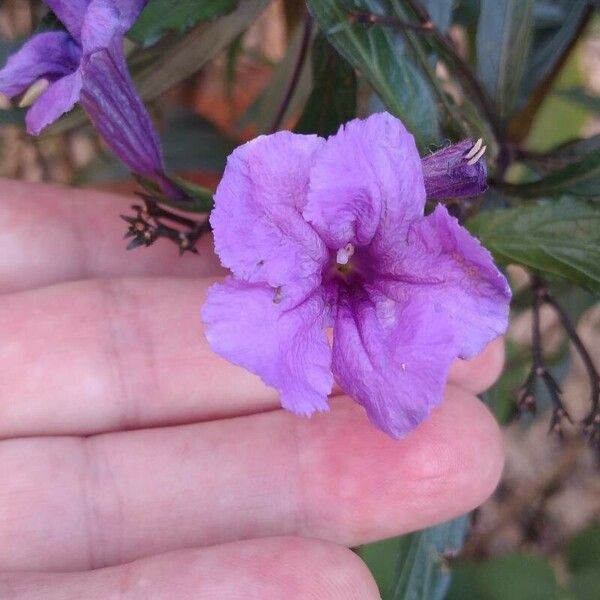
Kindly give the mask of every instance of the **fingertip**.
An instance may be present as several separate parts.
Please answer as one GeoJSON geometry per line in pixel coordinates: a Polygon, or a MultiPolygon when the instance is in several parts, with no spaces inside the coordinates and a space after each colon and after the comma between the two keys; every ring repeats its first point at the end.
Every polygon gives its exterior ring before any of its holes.
{"type": "Polygon", "coordinates": [[[486,500],[496,487],[504,465],[504,451],[501,433],[492,415],[475,396],[457,387],[449,386],[443,403],[414,431],[402,440],[394,440],[372,427],[359,407],[353,406],[348,399],[334,400],[329,425],[321,415],[315,418],[314,434],[309,443],[299,442],[310,449],[310,454],[305,450],[303,458],[304,482],[304,522],[311,526],[305,534],[323,537],[350,546],[417,530],[454,518],[471,510],[486,500]],[[322,420],[321,426],[316,426],[317,420],[322,420]]]}
{"type": "Polygon", "coordinates": [[[505,355],[505,341],[502,335],[488,344],[479,355],[467,360],[457,359],[451,366],[448,377],[448,382],[476,394],[482,393],[491,387],[499,377],[504,367],[505,355]]]}

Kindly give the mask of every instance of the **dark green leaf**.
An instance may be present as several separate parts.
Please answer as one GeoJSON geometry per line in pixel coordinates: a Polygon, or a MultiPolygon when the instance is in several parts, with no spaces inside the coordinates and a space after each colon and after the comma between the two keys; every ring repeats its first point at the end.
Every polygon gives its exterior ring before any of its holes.
{"type": "Polygon", "coordinates": [[[578,160],[560,169],[553,171],[543,178],[533,182],[518,185],[512,184],[498,184],[499,188],[510,195],[519,197],[528,198],[567,194],[594,198],[600,196],[600,149],[596,148],[578,160]]]}
{"type": "Polygon", "coordinates": [[[209,189],[190,182],[182,178],[175,176],[170,176],[171,181],[187,194],[189,200],[183,201],[176,201],[165,199],[163,203],[188,212],[209,213],[212,209],[214,205],[213,192],[209,189]]]}
{"type": "Polygon", "coordinates": [[[495,102],[501,118],[505,119],[510,116],[514,108],[529,52],[533,28],[533,12],[534,0],[481,0],[481,5],[477,35],[477,68],[479,76],[487,92],[495,102]]]}
{"type": "Polygon", "coordinates": [[[433,21],[440,30],[445,31],[450,27],[452,20],[452,16],[454,4],[454,0],[421,0],[422,5],[428,12],[433,21]]]}
{"type": "Polygon", "coordinates": [[[570,540],[565,550],[565,555],[569,568],[573,572],[577,572],[589,568],[595,568],[600,575],[600,522],[596,522],[582,530],[570,540]]]}
{"type": "Polygon", "coordinates": [[[579,571],[571,577],[568,583],[568,589],[570,593],[568,600],[597,600],[600,587],[600,569],[597,567],[588,567],[579,571]]]}
{"type": "MultiPolygon", "coordinates": [[[[269,133],[274,123],[275,117],[289,88],[292,75],[298,61],[303,42],[305,31],[303,26],[297,26],[293,34],[285,55],[277,64],[272,73],[268,84],[238,122],[237,126],[240,130],[252,123],[257,133],[269,133]]],[[[309,97],[312,83],[312,77],[310,60],[305,60],[285,113],[281,119],[283,124],[292,115],[299,113],[309,97]]]]}
{"type": "Polygon", "coordinates": [[[565,198],[560,200],[524,205],[514,209],[484,212],[467,222],[468,227],[494,255],[499,262],[504,264],[517,263],[544,273],[566,279],[594,292],[600,291],[600,204],[590,201],[565,198]]]}
{"type": "Polygon", "coordinates": [[[522,84],[521,105],[525,103],[537,85],[555,68],[563,53],[572,41],[576,33],[587,6],[587,0],[549,0],[536,3],[536,25],[531,50],[522,84]]]}
{"type": "Polygon", "coordinates": [[[446,600],[557,600],[564,597],[557,583],[555,574],[549,562],[541,557],[526,555],[506,555],[480,563],[458,563],[453,566],[453,579],[446,600]]]}
{"type": "Polygon", "coordinates": [[[561,169],[575,162],[579,161],[587,155],[595,151],[600,150],[600,135],[596,135],[589,138],[577,139],[571,140],[564,143],[547,153],[539,153],[525,154],[521,160],[537,172],[545,174],[561,169]]]}
{"type": "Polygon", "coordinates": [[[216,18],[232,11],[237,4],[237,0],[149,0],[134,26],[127,36],[141,45],[149,45],[158,41],[162,35],[169,31],[183,32],[199,22],[216,18]]]}
{"type": "Polygon", "coordinates": [[[438,139],[438,115],[433,93],[426,77],[414,63],[406,37],[400,28],[379,25],[369,26],[351,21],[349,10],[356,10],[392,17],[399,16],[389,1],[373,0],[354,1],[346,0],[307,0],[309,8],[332,45],[356,68],[361,72],[379,96],[387,109],[401,119],[416,138],[422,149],[438,139]]]}
{"type": "Polygon", "coordinates": [[[143,100],[152,101],[170,88],[186,79],[198,71],[210,60],[227,46],[261,13],[268,3],[268,0],[239,0],[237,10],[211,23],[199,24],[183,36],[178,35],[168,36],[155,46],[146,50],[153,58],[150,64],[139,71],[132,69],[139,93],[143,100]]]}
{"type": "Polygon", "coordinates": [[[447,558],[456,554],[462,546],[467,525],[468,517],[463,516],[443,524],[399,538],[362,547],[358,553],[372,570],[380,588],[384,600],[442,600],[447,589],[450,579],[450,572],[446,563],[447,558]]]}
{"type": "Polygon", "coordinates": [[[587,93],[581,88],[572,88],[564,90],[557,90],[555,93],[560,96],[578,103],[595,113],[600,113],[600,98],[587,93]]]}
{"type": "Polygon", "coordinates": [[[356,109],[356,94],[357,88],[355,72],[352,68],[337,52],[321,33],[316,39],[313,46],[312,58],[313,66],[313,89],[296,128],[298,133],[316,133],[325,137],[336,132],[340,125],[354,117],[356,109]]]}
{"type": "Polygon", "coordinates": [[[181,171],[188,170],[222,172],[225,166],[227,156],[232,152],[235,146],[234,142],[223,135],[212,123],[196,114],[185,110],[181,109],[176,111],[170,111],[166,116],[166,128],[161,137],[165,162],[169,171],[181,171]]]}
{"type": "Polygon", "coordinates": [[[11,108],[13,109],[0,109],[0,125],[8,125],[6,124],[24,126],[24,120],[27,109],[11,108]]]}

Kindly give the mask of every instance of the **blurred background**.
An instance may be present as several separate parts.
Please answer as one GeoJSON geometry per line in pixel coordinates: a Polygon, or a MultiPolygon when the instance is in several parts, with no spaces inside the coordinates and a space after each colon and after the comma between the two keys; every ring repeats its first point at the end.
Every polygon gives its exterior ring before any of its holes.
{"type": "MultiPolygon", "coordinates": [[[[356,549],[375,573],[385,599],[434,598],[503,600],[569,598],[600,600],[600,482],[597,457],[574,428],[566,428],[562,437],[548,433],[551,404],[542,389],[538,397],[539,413],[518,418],[517,397],[531,365],[532,314],[528,292],[529,277],[522,267],[508,267],[516,295],[507,343],[507,367],[499,383],[483,398],[503,425],[508,457],[503,479],[494,496],[476,512],[445,527],[356,549]],[[428,568],[439,574],[429,580],[428,568]]],[[[160,132],[168,168],[202,185],[214,188],[229,152],[239,143],[271,128],[287,86],[301,40],[305,8],[303,2],[272,0],[248,29],[232,37],[225,47],[166,81],[139,80],[160,132]]],[[[135,189],[128,171],[108,152],[78,109],[37,139],[27,135],[23,128],[23,111],[0,97],[0,176],[24,180],[99,187],[127,194],[135,189]]],[[[600,133],[600,19],[590,10],[545,82],[546,89],[532,112],[522,111],[511,123],[530,153],[542,153],[576,138],[591,139],[600,133]]],[[[580,420],[589,408],[590,383],[584,364],[573,350],[556,314],[546,305],[540,310],[543,345],[548,365],[561,386],[567,411],[580,420]]],[[[600,308],[598,296],[568,283],[557,281],[555,289],[597,365],[600,361],[600,308]]],[[[36,0],[3,0],[0,6],[0,63],[40,25],[47,9],[36,0]]],[[[298,120],[313,89],[311,59],[307,57],[282,122],[292,128],[298,120]]],[[[477,2],[455,0],[456,17],[447,30],[466,61],[472,51],[466,17],[478,9],[477,2]]],[[[564,22],[570,2],[548,2],[535,2],[536,32],[538,36],[564,22]]],[[[372,105],[372,90],[358,77],[357,112],[365,114],[372,105]]],[[[141,73],[145,64],[161,61],[161,49],[153,55],[151,47],[141,58],[132,53],[132,72],[141,73]]],[[[436,76],[448,80],[443,64],[439,64],[436,76]]],[[[508,177],[518,181],[520,166],[508,177]]],[[[200,28],[196,33],[201,40],[206,31],[200,28]]]]}

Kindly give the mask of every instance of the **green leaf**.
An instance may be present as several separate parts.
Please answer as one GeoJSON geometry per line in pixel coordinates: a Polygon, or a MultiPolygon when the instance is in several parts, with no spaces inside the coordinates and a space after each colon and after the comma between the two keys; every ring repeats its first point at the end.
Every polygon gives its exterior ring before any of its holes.
{"type": "Polygon", "coordinates": [[[476,42],[477,50],[477,66],[478,74],[488,94],[495,102],[501,118],[506,120],[513,111],[528,57],[533,28],[533,12],[534,0],[481,0],[481,4],[476,42]]]}
{"type": "Polygon", "coordinates": [[[557,583],[555,574],[549,562],[544,558],[531,555],[520,555],[514,554],[491,559],[482,563],[466,562],[453,564],[453,579],[446,600],[556,600],[564,597],[557,583]]]}
{"type": "Polygon", "coordinates": [[[600,113],[600,98],[586,93],[583,88],[576,87],[564,90],[557,90],[555,93],[560,96],[578,103],[584,107],[595,113],[600,113]]]}
{"type": "Polygon", "coordinates": [[[216,18],[232,11],[237,4],[237,0],[149,0],[134,26],[127,36],[138,43],[146,46],[157,42],[163,34],[169,31],[183,32],[199,22],[216,18]]]}
{"type": "Polygon", "coordinates": [[[402,120],[410,131],[414,134],[420,147],[424,149],[438,138],[438,113],[432,90],[424,74],[414,63],[406,37],[400,28],[379,26],[369,26],[351,21],[349,10],[358,10],[391,17],[398,16],[388,1],[372,0],[353,1],[345,0],[306,0],[310,10],[331,43],[346,60],[361,72],[378,95],[387,109],[402,120]]]}
{"type": "Polygon", "coordinates": [[[296,127],[297,133],[316,133],[325,137],[336,132],[341,124],[355,117],[357,86],[355,72],[330,44],[321,33],[315,40],[312,53],[313,65],[313,89],[304,109],[303,113],[296,127]]]}
{"type": "Polygon", "coordinates": [[[521,101],[522,106],[536,87],[554,68],[565,50],[569,45],[576,34],[580,23],[588,4],[587,0],[548,0],[544,2],[536,3],[536,25],[531,50],[522,84],[521,101]]]}
{"type": "Polygon", "coordinates": [[[462,547],[468,519],[466,515],[443,524],[398,538],[362,547],[357,551],[371,569],[377,581],[384,600],[442,600],[447,589],[450,579],[450,572],[446,563],[447,557],[455,555],[462,547]]]}
{"type": "MultiPolygon", "coordinates": [[[[284,57],[277,64],[272,73],[268,84],[258,97],[252,104],[236,125],[240,130],[252,123],[259,134],[270,132],[276,115],[281,106],[283,99],[289,88],[292,75],[297,63],[303,42],[304,28],[301,23],[296,27],[284,57]]],[[[286,111],[282,119],[283,124],[291,115],[298,114],[309,97],[312,84],[312,78],[310,60],[306,60],[302,66],[301,72],[286,111]]],[[[307,59],[311,57],[309,52],[307,59]]]]}
{"type": "Polygon", "coordinates": [[[577,162],[573,162],[562,168],[554,171],[541,179],[533,182],[522,184],[498,184],[497,187],[508,194],[519,197],[528,198],[567,194],[592,198],[600,197],[600,149],[596,148],[581,158],[577,162]]]}
{"type": "Polygon", "coordinates": [[[268,0],[239,0],[237,8],[233,12],[210,23],[201,23],[184,35],[175,35],[167,36],[156,45],[132,57],[132,61],[139,61],[143,65],[141,69],[131,68],[140,95],[145,102],[152,101],[175,85],[183,81],[198,71],[210,60],[218,54],[236,38],[261,13],[268,3],[268,0]]]}
{"type": "Polygon", "coordinates": [[[432,20],[441,31],[446,31],[450,26],[452,22],[452,15],[455,2],[452,0],[420,0],[423,6],[429,14],[432,20]]]}
{"type": "Polygon", "coordinates": [[[600,587],[600,570],[596,567],[590,567],[577,572],[571,577],[568,583],[568,588],[570,593],[569,600],[597,600],[600,587]]]}
{"type": "Polygon", "coordinates": [[[15,125],[24,126],[24,120],[27,109],[10,108],[8,109],[0,109],[0,125],[15,125]]]}
{"type": "Polygon", "coordinates": [[[579,161],[587,155],[595,151],[600,150],[600,134],[588,138],[576,139],[570,140],[556,147],[547,153],[530,153],[523,156],[522,161],[536,171],[543,174],[547,174],[579,161]]]}
{"type": "Polygon", "coordinates": [[[596,522],[582,530],[570,540],[565,550],[565,555],[569,569],[573,572],[578,572],[588,568],[595,568],[600,575],[600,522],[596,522]]]}
{"type": "Polygon", "coordinates": [[[187,194],[189,200],[183,201],[177,201],[168,199],[164,199],[162,203],[188,212],[209,213],[214,206],[213,192],[209,189],[198,185],[176,176],[172,175],[169,178],[172,182],[187,194]]]}
{"type": "Polygon", "coordinates": [[[600,292],[600,203],[570,198],[556,201],[547,201],[505,210],[483,212],[467,222],[467,226],[494,255],[499,262],[505,264],[517,263],[540,272],[566,279],[594,292],[600,292]]]}

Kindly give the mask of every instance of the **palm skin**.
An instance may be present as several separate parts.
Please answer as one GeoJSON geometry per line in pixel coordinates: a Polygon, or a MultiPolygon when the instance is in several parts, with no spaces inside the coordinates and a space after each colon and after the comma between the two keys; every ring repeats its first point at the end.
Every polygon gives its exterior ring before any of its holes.
{"type": "Polygon", "coordinates": [[[362,410],[337,390],[329,412],[306,420],[280,410],[276,395],[254,376],[214,355],[204,339],[198,313],[207,286],[223,274],[207,237],[200,246],[200,256],[179,256],[167,242],[130,254],[123,249],[120,213],[127,212],[128,199],[112,195],[4,181],[0,193],[0,502],[0,597],[17,600],[204,599],[368,600],[380,597],[371,575],[349,547],[431,525],[468,511],[482,502],[496,486],[503,464],[502,440],[496,423],[475,395],[489,387],[502,369],[503,341],[494,341],[478,358],[454,364],[443,403],[424,424],[402,441],[394,441],[370,426],[362,410]]]}

